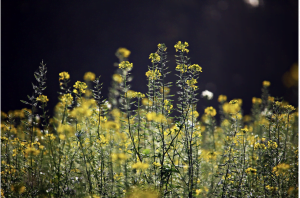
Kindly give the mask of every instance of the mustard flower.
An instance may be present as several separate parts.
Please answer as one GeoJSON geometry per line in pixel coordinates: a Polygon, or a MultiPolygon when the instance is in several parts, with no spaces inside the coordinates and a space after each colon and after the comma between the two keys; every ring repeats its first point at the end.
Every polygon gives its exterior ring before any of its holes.
{"type": "Polygon", "coordinates": [[[198,88],[197,87],[195,84],[197,83],[197,80],[193,78],[191,80],[187,80],[186,83],[187,83],[189,87],[193,88],[194,90],[198,88]]]}
{"type": "Polygon", "coordinates": [[[169,100],[165,100],[164,102],[164,106],[165,110],[169,111],[168,112],[169,114],[170,112],[173,107],[173,106],[169,100]]]}
{"type": "Polygon", "coordinates": [[[187,72],[188,66],[184,64],[181,64],[176,66],[176,70],[182,72],[180,73],[184,73],[187,72]]]}
{"type": "Polygon", "coordinates": [[[42,95],[38,95],[40,96],[36,98],[36,100],[42,102],[42,103],[46,103],[50,100],[46,97],[48,96],[42,95]]]}
{"type": "Polygon", "coordinates": [[[272,172],[276,174],[276,176],[281,175],[285,175],[286,171],[290,168],[290,165],[289,164],[281,163],[274,167],[273,168],[272,172]]]}
{"type": "Polygon", "coordinates": [[[142,169],[143,170],[148,168],[149,166],[150,165],[145,163],[139,162],[138,162],[132,165],[133,170],[134,169],[142,169]]]}
{"type": "Polygon", "coordinates": [[[70,77],[69,73],[64,71],[64,72],[59,73],[59,81],[64,80],[68,80],[70,77]]]}
{"type": "Polygon", "coordinates": [[[262,103],[262,99],[260,98],[253,97],[252,99],[252,103],[255,104],[261,104],[262,103]]]}
{"type": "Polygon", "coordinates": [[[247,129],[246,127],[240,130],[244,133],[245,133],[249,131],[248,128],[247,129]]]}
{"type": "Polygon", "coordinates": [[[227,96],[225,95],[219,95],[218,100],[218,102],[222,103],[226,101],[227,101],[227,96]]]}
{"type": "Polygon", "coordinates": [[[143,98],[142,100],[142,104],[145,106],[152,106],[153,104],[153,102],[147,98],[143,98]]]}
{"type": "Polygon", "coordinates": [[[160,78],[161,74],[159,70],[155,69],[156,70],[151,70],[147,71],[145,75],[151,80],[155,80],[160,78]]]}
{"type": "Polygon", "coordinates": [[[125,58],[129,57],[129,56],[131,53],[131,51],[125,48],[119,48],[117,51],[118,54],[120,54],[125,58]]]}
{"type": "Polygon", "coordinates": [[[270,86],[270,82],[268,81],[263,81],[263,83],[262,83],[264,87],[269,87],[270,86]]]}
{"type": "Polygon", "coordinates": [[[296,110],[294,106],[290,105],[287,105],[283,107],[288,111],[292,111],[296,110]]]}
{"type": "Polygon", "coordinates": [[[128,158],[127,157],[126,154],[121,153],[117,154],[119,153],[113,153],[112,156],[112,160],[115,161],[121,161],[119,162],[124,161],[128,158]]]}
{"type": "Polygon", "coordinates": [[[143,94],[140,92],[136,92],[135,96],[136,94],[136,98],[140,98],[138,99],[143,98],[145,97],[145,94],[143,94]]]}
{"type": "Polygon", "coordinates": [[[72,104],[73,98],[71,94],[70,93],[62,95],[60,99],[61,101],[64,105],[68,105],[68,106],[72,104]]]}
{"type": "Polygon", "coordinates": [[[122,76],[119,74],[113,74],[113,76],[112,77],[115,82],[121,83],[123,80],[122,76]]]}
{"type": "Polygon", "coordinates": [[[265,144],[256,143],[254,146],[255,151],[257,149],[266,149],[266,148],[265,144]]]}
{"type": "Polygon", "coordinates": [[[256,169],[250,167],[248,168],[247,168],[245,172],[248,174],[252,174],[256,175],[257,171],[256,169]]]}
{"type": "Polygon", "coordinates": [[[157,46],[159,50],[160,49],[164,51],[168,50],[166,49],[168,48],[164,45],[166,44],[160,44],[160,42],[157,46]]]}
{"type": "Polygon", "coordinates": [[[186,42],[182,43],[183,42],[179,41],[174,45],[174,47],[177,53],[178,49],[179,51],[188,53],[190,51],[186,48],[190,45],[186,42]]]}
{"type": "Polygon", "coordinates": [[[125,94],[125,97],[128,98],[135,98],[136,96],[136,92],[132,90],[128,90],[125,94]]]}
{"type": "Polygon", "coordinates": [[[268,148],[272,149],[276,149],[278,147],[277,143],[272,141],[271,139],[269,142],[268,140],[268,148]]]}
{"type": "Polygon", "coordinates": [[[119,68],[124,70],[128,70],[128,71],[132,69],[133,65],[133,63],[131,63],[128,61],[123,61],[119,64],[119,68]]]}
{"type": "Polygon", "coordinates": [[[149,56],[149,60],[150,58],[152,63],[156,63],[160,61],[160,56],[156,53],[151,53],[149,56]]]}
{"type": "Polygon", "coordinates": [[[161,87],[160,89],[160,93],[163,93],[164,91],[164,94],[169,94],[170,92],[170,88],[166,87],[161,87]]]}
{"type": "Polygon", "coordinates": [[[93,72],[86,72],[84,75],[84,80],[87,81],[94,81],[96,76],[95,75],[93,72]]]}
{"type": "Polygon", "coordinates": [[[211,105],[209,108],[208,106],[205,110],[205,113],[208,115],[212,116],[212,117],[216,115],[216,111],[211,105]]]}
{"type": "Polygon", "coordinates": [[[189,69],[195,73],[198,72],[202,72],[202,66],[201,68],[198,64],[194,64],[188,67],[188,69],[189,69]]]}
{"type": "Polygon", "coordinates": [[[78,91],[81,93],[85,93],[85,90],[87,87],[86,83],[84,82],[77,81],[74,86],[73,84],[73,87],[78,90],[74,91],[76,90],[73,90],[74,93],[78,93],[78,91]]]}

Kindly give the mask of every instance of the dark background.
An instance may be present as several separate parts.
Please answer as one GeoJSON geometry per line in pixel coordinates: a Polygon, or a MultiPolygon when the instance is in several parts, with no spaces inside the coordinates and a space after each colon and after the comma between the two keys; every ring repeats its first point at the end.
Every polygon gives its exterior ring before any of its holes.
{"type": "MultiPolygon", "coordinates": [[[[57,96],[59,90],[58,73],[64,71],[68,71],[72,79],[70,86],[78,80],[83,81],[84,72],[90,71],[102,76],[101,80],[104,84],[103,93],[106,97],[114,69],[113,63],[118,61],[114,54],[119,47],[126,47],[132,52],[128,60],[133,63],[134,68],[132,72],[134,77],[132,89],[136,91],[146,92],[146,77],[147,65],[150,65],[149,54],[156,51],[158,43],[165,43],[168,48],[169,69],[173,71],[167,80],[175,82],[174,44],[179,40],[189,42],[191,62],[202,66],[203,70],[199,80],[199,94],[206,89],[214,93],[214,99],[208,104],[217,107],[217,97],[221,94],[227,95],[229,101],[234,98],[242,98],[244,113],[250,113],[252,97],[260,97],[262,80],[267,80],[271,82],[270,93],[275,96],[282,96],[293,105],[298,106],[298,87],[286,88],[282,81],[282,76],[293,64],[298,62],[298,0],[259,0],[259,5],[250,5],[254,0],[180,0],[142,1],[118,1],[90,0],[86,1],[23,0],[1,1],[1,110],[5,112],[26,107],[20,100],[27,100],[27,96],[32,94],[32,82],[36,83],[33,74],[37,70],[42,58],[48,67],[46,96],[50,99],[49,106],[51,113],[54,106],[58,101],[57,96]]],[[[204,104],[204,100],[200,98],[200,104],[204,104]]]]}

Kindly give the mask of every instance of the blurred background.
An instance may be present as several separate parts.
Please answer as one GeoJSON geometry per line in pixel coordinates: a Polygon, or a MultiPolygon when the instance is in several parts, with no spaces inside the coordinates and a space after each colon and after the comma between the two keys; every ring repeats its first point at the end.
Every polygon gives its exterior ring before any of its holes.
{"type": "Polygon", "coordinates": [[[217,98],[220,94],[227,95],[228,100],[239,98],[243,99],[243,108],[246,115],[250,113],[252,97],[261,97],[262,81],[267,80],[271,82],[270,93],[274,96],[282,97],[293,105],[298,107],[298,0],[175,0],[153,1],[107,1],[91,0],[87,1],[15,0],[1,2],[1,110],[5,112],[26,107],[20,100],[27,100],[27,96],[32,94],[32,82],[36,83],[33,73],[37,70],[42,58],[48,67],[46,94],[50,100],[48,106],[52,114],[54,105],[58,102],[57,98],[59,89],[58,73],[66,70],[71,76],[70,87],[78,80],[83,82],[83,74],[88,71],[94,72],[97,76],[102,75],[101,80],[104,84],[103,95],[107,97],[112,75],[116,68],[113,63],[119,61],[114,54],[119,47],[124,47],[132,51],[129,60],[134,66],[132,72],[134,79],[131,86],[134,91],[147,92],[145,71],[150,63],[149,54],[156,51],[158,43],[165,43],[168,48],[169,67],[172,72],[167,80],[175,82],[175,53],[174,44],[178,41],[187,41],[190,45],[190,51],[189,56],[193,64],[198,64],[204,69],[198,81],[200,105],[207,105],[218,106],[217,98]],[[214,98],[207,104],[200,96],[205,89],[213,92],[214,98]]]}

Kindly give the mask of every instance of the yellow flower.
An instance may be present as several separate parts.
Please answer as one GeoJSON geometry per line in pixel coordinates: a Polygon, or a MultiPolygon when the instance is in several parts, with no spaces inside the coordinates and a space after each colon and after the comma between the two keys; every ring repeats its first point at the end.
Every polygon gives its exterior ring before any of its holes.
{"type": "Polygon", "coordinates": [[[121,153],[117,154],[119,153],[113,153],[112,156],[112,160],[115,161],[125,161],[127,158],[126,154],[121,153]]]}
{"type": "Polygon", "coordinates": [[[169,114],[170,112],[173,107],[173,106],[169,100],[165,100],[164,102],[164,106],[165,110],[169,111],[168,112],[169,114]]]}
{"type": "Polygon", "coordinates": [[[208,107],[205,109],[205,113],[208,115],[212,116],[212,117],[216,115],[216,110],[211,106],[212,107],[208,107]]]}
{"type": "Polygon", "coordinates": [[[135,96],[136,94],[136,98],[140,98],[138,99],[143,98],[145,97],[145,94],[143,94],[140,92],[136,92],[135,96]]]}
{"type": "Polygon", "coordinates": [[[123,80],[122,76],[119,74],[114,74],[112,77],[115,82],[121,83],[123,80]]]}
{"type": "Polygon", "coordinates": [[[197,80],[193,78],[191,80],[187,80],[186,83],[187,83],[189,87],[193,88],[194,90],[198,88],[197,87],[195,84],[197,83],[197,80]]]}
{"type": "Polygon", "coordinates": [[[85,88],[86,90],[87,86],[85,82],[76,81],[78,82],[74,83],[76,84],[72,86],[76,89],[78,89],[75,91],[74,89],[73,92],[75,93],[79,93],[76,91],[78,90],[80,93],[85,93],[85,88]]]}
{"type": "Polygon", "coordinates": [[[33,147],[27,147],[25,150],[25,155],[26,157],[31,154],[33,155],[37,155],[41,152],[40,151],[33,147]]]}
{"type": "Polygon", "coordinates": [[[136,93],[138,93],[132,90],[128,90],[125,94],[125,97],[128,98],[135,98],[136,97],[136,93]]]}
{"type": "Polygon", "coordinates": [[[42,102],[42,103],[46,103],[50,100],[46,97],[48,96],[42,95],[38,95],[40,96],[36,98],[36,100],[42,102]]]}
{"type": "Polygon", "coordinates": [[[253,97],[252,99],[252,103],[255,104],[261,104],[262,103],[262,99],[260,98],[253,97]]]}
{"type": "Polygon", "coordinates": [[[132,52],[125,48],[119,48],[117,51],[118,54],[120,54],[125,58],[129,57],[129,56],[131,53],[132,52]]]}
{"type": "Polygon", "coordinates": [[[257,149],[266,149],[266,148],[265,144],[256,143],[254,146],[255,151],[257,149]]]}
{"type": "Polygon", "coordinates": [[[161,164],[156,162],[153,162],[153,165],[159,167],[161,166],[161,164]]]}
{"type": "Polygon", "coordinates": [[[153,104],[153,102],[147,98],[143,98],[142,100],[142,104],[145,106],[152,106],[153,104]]]}
{"type": "Polygon", "coordinates": [[[187,48],[189,45],[187,42],[183,43],[180,41],[178,41],[174,46],[174,47],[177,53],[178,49],[179,51],[188,53],[189,51],[187,48]]]}
{"type": "Polygon", "coordinates": [[[274,102],[275,98],[274,100],[274,97],[268,96],[268,101],[273,102],[274,102]]]}
{"type": "Polygon", "coordinates": [[[218,102],[222,102],[221,103],[226,101],[227,100],[227,96],[225,95],[219,95],[218,100],[218,102]]]}
{"type": "Polygon", "coordinates": [[[154,112],[150,112],[146,114],[146,117],[148,121],[150,121],[154,120],[155,116],[156,118],[156,113],[154,112]]]}
{"type": "Polygon", "coordinates": [[[160,56],[156,53],[151,53],[149,56],[149,60],[150,58],[152,63],[156,63],[160,61],[160,56]]]}
{"type": "Polygon", "coordinates": [[[268,81],[263,81],[263,83],[262,83],[264,87],[269,87],[270,86],[270,82],[268,81]]]}
{"type": "Polygon", "coordinates": [[[62,95],[60,99],[63,104],[64,105],[68,105],[68,106],[72,104],[73,98],[71,94],[70,93],[62,95]]]}
{"type": "Polygon", "coordinates": [[[250,168],[247,168],[245,172],[248,174],[252,174],[256,175],[257,170],[253,168],[249,167],[250,168]]]}
{"type": "Polygon", "coordinates": [[[164,91],[164,94],[169,94],[170,92],[170,88],[166,87],[161,87],[160,89],[160,93],[163,93],[164,91]]]}
{"type": "Polygon", "coordinates": [[[249,131],[248,128],[247,129],[246,127],[240,130],[244,133],[245,133],[249,131]]]}
{"type": "Polygon", "coordinates": [[[132,165],[133,170],[134,169],[143,169],[143,170],[148,168],[149,166],[150,165],[145,163],[139,162],[138,162],[132,165]]]}
{"type": "Polygon", "coordinates": [[[133,65],[133,63],[131,63],[128,61],[123,61],[119,64],[119,68],[121,69],[128,70],[128,71],[132,69],[133,65]]]}
{"type": "Polygon", "coordinates": [[[202,189],[196,189],[196,195],[199,195],[202,191],[202,189]]]}
{"type": "Polygon", "coordinates": [[[151,80],[155,80],[160,78],[161,74],[159,70],[155,69],[156,70],[151,70],[147,71],[145,75],[151,80]]]}
{"type": "Polygon", "coordinates": [[[69,73],[64,71],[64,72],[59,73],[59,81],[64,80],[68,80],[70,77],[69,73]]]}
{"type": "Polygon", "coordinates": [[[271,139],[269,142],[268,140],[268,148],[275,149],[278,147],[277,143],[272,141],[271,139]]]}
{"type": "Polygon", "coordinates": [[[86,72],[84,75],[84,80],[87,81],[94,81],[96,76],[95,75],[93,72],[86,72]]]}
{"type": "Polygon", "coordinates": [[[190,66],[187,68],[191,70],[195,73],[196,72],[202,72],[202,66],[201,68],[198,64],[194,64],[190,66]]]}
{"type": "Polygon", "coordinates": [[[181,71],[179,72],[183,73],[187,72],[187,67],[188,69],[187,65],[183,64],[179,64],[181,65],[177,65],[175,69],[178,71],[181,71]]]}
{"type": "Polygon", "coordinates": [[[290,165],[288,164],[282,163],[280,164],[276,165],[278,166],[273,167],[273,171],[271,171],[277,175],[277,176],[281,174],[281,175],[285,175],[286,171],[290,168],[290,165]]]}

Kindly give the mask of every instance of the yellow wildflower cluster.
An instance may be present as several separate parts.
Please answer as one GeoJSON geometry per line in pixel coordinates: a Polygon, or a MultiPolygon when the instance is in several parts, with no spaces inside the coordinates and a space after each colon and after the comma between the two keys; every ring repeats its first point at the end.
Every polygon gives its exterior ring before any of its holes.
{"type": "Polygon", "coordinates": [[[227,96],[225,95],[219,95],[218,100],[218,102],[222,103],[226,101],[227,101],[227,96]]]}
{"type": "Polygon", "coordinates": [[[244,127],[246,128],[244,128],[240,130],[244,133],[247,133],[249,131],[248,128],[244,127]]]}
{"type": "Polygon", "coordinates": [[[153,165],[159,167],[161,166],[161,164],[156,162],[153,162],[153,165]]]}
{"type": "Polygon", "coordinates": [[[288,111],[292,111],[296,110],[294,106],[290,105],[287,105],[283,107],[288,111]]]}
{"type": "MultiPolygon", "coordinates": [[[[59,124],[59,127],[58,125],[57,131],[59,134],[66,135],[69,137],[69,136],[73,136],[75,132],[74,126],[73,128],[71,125],[65,124],[59,124]]],[[[60,136],[62,137],[64,136],[60,136]]],[[[63,138],[59,138],[61,139],[63,138]]]]}
{"type": "Polygon", "coordinates": [[[201,68],[198,64],[194,64],[188,67],[188,70],[189,68],[192,72],[196,73],[197,72],[202,72],[202,66],[201,68]]]}
{"type": "Polygon", "coordinates": [[[68,80],[70,77],[69,73],[64,71],[64,72],[59,73],[59,81],[64,80],[68,80]]]}
{"type": "Polygon", "coordinates": [[[169,114],[170,112],[173,107],[173,106],[169,100],[165,100],[164,103],[164,107],[168,112],[169,114]]]}
{"type": "Polygon", "coordinates": [[[238,101],[240,100],[232,100],[228,103],[229,102],[224,103],[222,107],[224,112],[227,113],[231,114],[235,114],[239,112],[241,107],[241,102],[238,101]]]}
{"type": "Polygon", "coordinates": [[[267,189],[272,192],[274,192],[278,190],[278,187],[272,187],[269,185],[267,185],[266,188],[267,189]]]}
{"type": "Polygon", "coordinates": [[[273,171],[271,171],[277,175],[275,176],[281,175],[285,175],[287,170],[290,168],[290,165],[283,163],[279,164],[277,166],[273,167],[273,171]]]}
{"type": "Polygon", "coordinates": [[[174,45],[174,47],[177,53],[178,49],[179,51],[188,53],[190,51],[186,48],[190,45],[186,42],[182,43],[181,41],[178,41],[177,44],[174,45]]]}
{"type": "Polygon", "coordinates": [[[189,87],[193,88],[194,90],[198,88],[199,87],[195,85],[197,82],[197,80],[193,78],[191,80],[187,80],[186,83],[187,83],[189,87]]]}
{"type": "Polygon", "coordinates": [[[42,103],[46,103],[50,100],[46,97],[48,96],[42,95],[38,95],[40,96],[36,98],[36,100],[42,102],[42,103]]]}
{"type": "Polygon", "coordinates": [[[112,156],[112,160],[115,161],[121,161],[119,162],[124,161],[127,159],[127,155],[123,153],[113,153],[112,156]]]}
{"type": "Polygon", "coordinates": [[[270,86],[270,82],[268,81],[263,81],[263,83],[262,83],[264,87],[269,87],[270,86]]]}
{"type": "Polygon", "coordinates": [[[152,106],[153,104],[153,102],[147,98],[143,98],[142,100],[142,104],[145,106],[152,106]]]}
{"type": "Polygon", "coordinates": [[[252,103],[255,104],[261,104],[262,103],[262,99],[260,98],[253,97],[252,99],[252,103]]]}
{"type": "Polygon", "coordinates": [[[254,145],[254,149],[266,149],[266,148],[265,144],[261,143],[257,143],[254,145]]]}
{"type": "Polygon", "coordinates": [[[205,113],[208,115],[212,116],[213,118],[216,114],[216,110],[211,106],[209,107],[208,107],[205,109],[205,113]]]}
{"type": "Polygon", "coordinates": [[[55,140],[57,138],[52,134],[46,134],[45,137],[50,139],[51,140],[55,140]]]}
{"type": "Polygon", "coordinates": [[[145,75],[151,80],[155,80],[160,78],[161,74],[159,70],[155,69],[156,70],[151,70],[147,71],[145,75]]]}
{"type": "Polygon", "coordinates": [[[170,92],[170,88],[166,87],[161,87],[160,89],[160,93],[163,93],[164,91],[164,94],[169,94],[170,92]]]}
{"type": "Polygon", "coordinates": [[[257,171],[256,169],[250,167],[248,168],[247,168],[245,172],[248,174],[252,174],[256,175],[257,171]]]}
{"type": "Polygon", "coordinates": [[[128,71],[132,69],[133,65],[133,63],[131,63],[128,61],[123,61],[119,64],[119,68],[124,70],[128,70],[128,71]]]}
{"type": "Polygon", "coordinates": [[[73,98],[71,94],[69,93],[67,94],[65,94],[60,97],[60,101],[62,102],[64,106],[67,105],[68,105],[68,106],[72,104],[73,98]]]}
{"type": "Polygon", "coordinates": [[[184,64],[181,64],[176,66],[176,70],[182,72],[180,73],[184,73],[187,72],[188,66],[184,64]]]}
{"type": "Polygon", "coordinates": [[[140,169],[144,170],[148,168],[149,166],[149,164],[140,162],[138,162],[132,165],[133,170],[134,169],[140,169]]]}
{"type": "Polygon", "coordinates": [[[72,91],[76,94],[78,94],[78,90],[79,92],[80,93],[85,93],[85,91],[87,87],[86,83],[84,82],[77,81],[73,87],[76,88],[72,91]]]}
{"type": "Polygon", "coordinates": [[[94,81],[96,76],[93,72],[86,72],[84,75],[84,80],[87,81],[94,81]]]}
{"type": "Polygon", "coordinates": [[[268,142],[268,148],[272,149],[276,149],[278,147],[277,143],[271,140],[269,141],[268,142]]]}
{"type": "Polygon", "coordinates": [[[132,90],[128,90],[125,94],[125,97],[128,98],[144,98],[145,96],[146,95],[140,92],[136,92],[132,90]]]}
{"type": "Polygon", "coordinates": [[[36,149],[33,145],[30,146],[25,149],[25,157],[28,157],[28,155],[34,155],[35,156],[39,154],[40,152],[40,151],[36,149]]]}
{"type": "Polygon", "coordinates": [[[119,48],[117,51],[118,54],[120,54],[125,58],[129,57],[129,56],[131,53],[131,51],[125,48],[119,48]]]}
{"type": "Polygon", "coordinates": [[[123,80],[122,76],[119,74],[114,74],[112,77],[115,82],[121,83],[123,80]]]}
{"type": "Polygon", "coordinates": [[[150,112],[146,114],[146,117],[148,121],[152,121],[152,120],[156,122],[166,122],[167,120],[164,115],[160,114],[156,114],[155,112],[150,112]]]}
{"type": "Polygon", "coordinates": [[[149,60],[150,58],[152,63],[156,63],[160,61],[160,56],[156,53],[151,53],[149,56],[149,60]]]}
{"type": "Polygon", "coordinates": [[[92,114],[92,107],[95,107],[96,103],[97,102],[93,99],[89,99],[91,100],[82,100],[82,104],[80,106],[76,107],[71,111],[70,115],[78,120],[81,120],[85,118],[83,117],[90,117],[92,114]]]}

